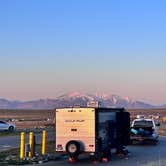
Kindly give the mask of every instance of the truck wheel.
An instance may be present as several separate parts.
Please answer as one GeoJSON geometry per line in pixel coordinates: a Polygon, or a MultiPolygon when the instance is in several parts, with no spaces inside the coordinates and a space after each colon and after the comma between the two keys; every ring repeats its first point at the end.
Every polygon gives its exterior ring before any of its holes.
{"type": "Polygon", "coordinates": [[[134,140],[130,140],[130,145],[133,145],[134,144],[134,140]]]}
{"type": "Polygon", "coordinates": [[[75,158],[77,158],[80,153],[80,146],[79,142],[72,140],[73,141],[69,141],[66,145],[66,150],[70,157],[75,158]]]}

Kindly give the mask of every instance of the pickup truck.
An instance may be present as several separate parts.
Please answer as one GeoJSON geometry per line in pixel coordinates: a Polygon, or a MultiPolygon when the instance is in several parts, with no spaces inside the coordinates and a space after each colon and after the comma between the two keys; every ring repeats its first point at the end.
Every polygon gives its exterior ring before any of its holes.
{"type": "Polygon", "coordinates": [[[135,141],[139,141],[143,142],[146,141],[150,141],[155,145],[157,144],[158,140],[158,130],[154,120],[153,119],[149,119],[141,118],[139,119],[137,119],[133,120],[132,124],[131,125],[131,143],[133,143],[135,141]]]}

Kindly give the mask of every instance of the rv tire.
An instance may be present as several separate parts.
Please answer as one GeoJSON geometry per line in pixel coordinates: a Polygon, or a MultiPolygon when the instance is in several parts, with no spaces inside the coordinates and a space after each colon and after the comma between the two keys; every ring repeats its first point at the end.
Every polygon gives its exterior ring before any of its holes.
{"type": "Polygon", "coordinates": [[[66,150],[69,155],[70,156],[76,158],[77,158],[80,153],[80,143],[77,141],[72,140],[70,141],[66,144],[66,150]]]}

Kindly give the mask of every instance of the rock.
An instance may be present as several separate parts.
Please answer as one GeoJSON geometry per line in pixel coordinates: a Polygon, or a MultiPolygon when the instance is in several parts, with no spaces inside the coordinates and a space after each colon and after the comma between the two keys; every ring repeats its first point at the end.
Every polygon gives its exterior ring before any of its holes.
{"type": "Polygon", "coordinates": [[[10,155],[6,157],[5,160],[7,161],[12,160],[16,160],[16,156],[14,155],[10,155]]]}
{"type": "Polygon", "coordinates": [[[37,163],[42,164],[44,162],[41,160],[37,163]]]}

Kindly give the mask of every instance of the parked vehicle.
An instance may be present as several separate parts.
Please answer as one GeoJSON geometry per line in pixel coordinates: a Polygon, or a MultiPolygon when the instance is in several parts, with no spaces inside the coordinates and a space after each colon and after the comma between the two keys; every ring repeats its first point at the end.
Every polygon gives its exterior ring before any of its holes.
{"type": "Polygon", "coordinates": [[[115,151],[118,153],[125,152],[123,147],[130,144],[130,114],[122,108],[63,108],[61,109],[56,109],[55,113],[56,133],[56,152],[67,153],[72,160],[77,160],[78,156],[82,153],[89,153],[92,159],[97,160],[104,158],[109,159],[112,152],[115,151]]]}
{"type": "Polygon", "coordinates": [[[152,141],[155,145],[158,141],[158,130],[154,120],[153,119],[149,119],[141,118],[139,119],[137,119],[133,120],[132,124],[131,125],[131,140],[132,142],[137,141],[152,141]]]}
{"type": "Polygon", "coordinates": [[[6,131],[13,132],[16,128],[16,126],[15,125],[4,121],[0,121],[0,131],[6,131]]]}

